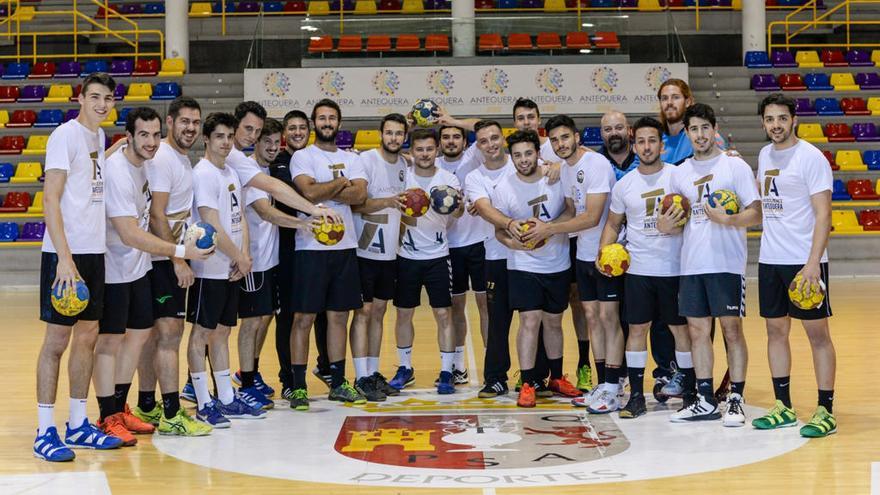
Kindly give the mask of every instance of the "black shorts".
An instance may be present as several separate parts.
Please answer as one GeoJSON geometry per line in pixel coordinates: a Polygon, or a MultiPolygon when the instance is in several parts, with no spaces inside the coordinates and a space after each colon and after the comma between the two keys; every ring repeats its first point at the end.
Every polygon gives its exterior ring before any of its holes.
{"type": "Polygon", "coordinates": [[[568,271],[570,278],[570,284],[577,284],[577,257],[577,236],[569,238],[570,244],[569,251],[570,263],[570,267],[568,271]]]}
{"type": "Polygon", "coordinates": [[[295,270],[297,281],[294,286],[292,308],[294,312],[314,314],[326,311],[348,311],[361,308],[363,305],[358,264],[355,248],[346,250],[303,250],[295,252],[295,270]]]}
{"type": "Polygon", "coordinates": [[[278,294],[275,285],[274,268],[261,272],[251,272],[239,280],[240,293],[238,307],[238,318],[247,318],[273,315],[279,306],[278,294]]]}
{"type": "Polygon", "coordinates": [[[486,292],[485,248],[483,243],[479,242],[471,245],[449,249],[452,271],[452,295],[459,295],[465,294],[469,288],[475,292],[486,292]]]}
{"type": "Polygon", "coordinates": [[[153,314],[156,319],[168,317],[182,319],[186,317],[186,295],[187,289],[179,287],[172,260],[157,260],[152,263],[153,268],[148,273],[151,287],[153,314]]]}
{"type": "Polygon", "coordinates": [[[765,318],[779,318],[787,316],[801,320],[814,320],[826,318],[832,316],[829,297],[830,290],[828,270],[828,263],[820,263],[820,277],[825,285],[825,299],[821,305],[816,308],[809,310],[800,309],[791,302],[788,295],[789,285],[804,265],[785,265],[759,264],[759,305],[760,315],[765,318]]]}
{"type": "Polygon", "coordinates": [[[580,301],[587,301],[618,302],[622,299],[623,285],[623,276],[611,277],[607,277],[599,272],[592,261],[588,261],[576,260],[576,279],[580,301]]]}
{"type": "Polygon", "coordinates": [[[679,276],[646,276],[631,274],[624,275],[625,321],[630,324],[644,324],[653,321],[657,316],[659,322],[669,325],[687,325],[687,319],[679,315],[678,305],[679,283],[679,276]]]}
{"type": "Polygon", "coordinates": [[[240,291],[238,281],[234,282],[224,279],[206,279],[196,278],[194,284],[189,288],[187,308],[187,322],[195,323],[204,328],[213,330],[219,325],[234,327],[237,323],[237,314],[240,291]]]}
{"type": "Polygon", "coordinates": [[[48,323],[67,326],[72,326],[78,321],[98,321],[103,317],[105,279],[104,254],[76,254],[72,256],[76,268],[89,290],[89,302],[82,312],[74,316],[64,316],[57,312],[51,304],[52,285],[55,279],[58,261],[58,257],[56,253],[43,252],[41,256],[40,291],[40,319],[48,323]]]}
{"type": "Polygon", "coordinates": [[[745,317],[745,277],[739,274],[727,273],[710,273],[712,274],[682,275],[680,279],[678,301],[680,315],[686,317],[702,318],[707,317],[724,317],[728,316],[745,317]]]}
{"type": "Polygon", "coordinates": [[[508,270],[508,282],[511,289],[508,293],[510,308],[521,312],[539,310],[547,313],[558,314],[563,313],[568,305],[568,300],[570,275],[568,270],[556,273],[545,274],[514,270],[508,270]]]}
{"type": "Polygon", "coordinates": [[[128,328],[140,330],[152,328],[154,320],[151,299],[151,289],[149,275],[145,275],[139,279],[131,282],[114,284],[110,283],[105,284],[104,303],[105,309],[104,314],[99,323],[99,334],[124,334],[128,328]]]}
{"type": "Polygon", "coordinates": [[[432,308],[438,308],[451,307],[452,303],[451,297],[452,283],[451,265],[450,258],[446,257],[427,260],[415,260],[399,257],[397,263],[397,285],[394,298],[394,306],[400,308],[414,308],[420,306],[421,290],[423,285],[428,294],[429,303],[432,308]]]}
{"type": "Polygon", "coordinates": [[[357,258],[360,276],[361,288],[363,302],[371,302],[375,299],[388,301],[394,298],[397,273],[397,260],[376,260],[359,257],[357,258]]]}

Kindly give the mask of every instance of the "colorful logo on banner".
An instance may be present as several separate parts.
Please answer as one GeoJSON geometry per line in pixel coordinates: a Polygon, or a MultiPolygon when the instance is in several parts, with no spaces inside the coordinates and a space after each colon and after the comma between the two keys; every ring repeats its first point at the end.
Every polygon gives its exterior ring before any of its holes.
{"type": "Polygon", "coordinates": [[[446,96],[453,90],[455,82],[452,74],[450,71],[443,69],[437,69],[429,72],[426,79],[426,83],[429,89],[436,94],[446,96]]]}
{"type": "Polygon", "coordinates": [[[329,70],[321,73],[317,81],[319,90],[325,97],[338,97],[344,89],[345,85],[345,81],[344,77],[341,73],[334,70],[329,70]]]}
{"type": "Polygon", "coordinates": [[[274,71],[267,73],[263,80],[263,85],[266,92],[277,98],[285,97],[290,88],[290,80],[288,76],[282,72],[278,71],[274,71]]]}
{"type": "Polygon", "coordinates": [[[535,80],[536,85],[543,91],[548,94],[557,94],[563,88],[564,80],[562,73],[558,69],[550,67],[551,68],[545,68],[539,71],[535,80]]]}
{"type": "Polygon", "coordinates": [[[644,77],[647,85],[655,91],[659,90],[661,84],[671,77],[671,72],[664,66],[653,66],[647,70],[644,77]]]}
{"type": "Polygon", "coordinates": [[[384,69],[379,71],[373,76],[372,81],[373,86],[380,95],[387,96],[394,96],[399,88],[400,84],[399,76],[393,71],[384,69]]]}
{"type": "Polygon", "coordinates": [[[612,68],[603,66],[596,69],[592,72],[591,81],[593,88],[601,93],[610,94],[615,90],[619,83],[617,72],[612,68]]]}
{"type": "Polygon", "coordinates": [[[492,94],[500,95],[504,94],[510,83],[509,75],[503,70],[499,68],[493,68],[484,72],[481,79],[483,88],[487,91],[492,94]]]}

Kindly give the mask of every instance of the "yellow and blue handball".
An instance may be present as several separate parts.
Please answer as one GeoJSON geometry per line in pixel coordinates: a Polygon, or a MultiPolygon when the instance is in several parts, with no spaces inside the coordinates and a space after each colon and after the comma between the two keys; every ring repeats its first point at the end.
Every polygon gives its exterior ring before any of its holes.
{"type": "Polygon", "coordinates": [[[740,208],[736,194],[730,190],[720,189],[711,194],[708,199],[708,202],[711,207],[719,206],[724,209],[727,214],[730,215],[738,213],[740,208]]]}
{"type": "Polygon", "coordinates": [[[328,218],[323,218],[318,224],[312,227],[312,232],[316,240],[322,245],[331,246],[335,245],[344,238],[345,231],[345,227],[344,223],[338,223],[334,222],[328,218]]]}
{"type": "Polygon", "coordinates": [[[72,286],[65,283],[58,283],[52,290],[50,298],[52,306],[61,315],[70,317],[79,314],[88,306],[90,295],[87,285],[81,279],[77,278],[72,286]]]}
{"type": "Polygon", "coordinates": [[[814,284],[804,283],[800,291],[796,290],[798,286],[803,280],[802,274],[798,274],[791,283],[788,289],[789,298],[794,305],[799,308],[805,310],[815,309],[821,306],[825,299],[826,287],[823,281],[821,280],[814,284]]]}
{"type": "Polygon", "coordinates": [[[186,231],[184,238],[184,243],[188,245],[194,245],[200,249],[209,249],[215,245],[217,232],[215,228],[210,224],[206,222],[197,222],[189,227],[186,231]]]}
{"type": "Polygon", "coordinates": [[[599,266],[602,272],[609,276],[615,277],[624,274],[629,268],[631,260],[630,255],[623,245],[619,243],[614,243],[603,246],[600,250],[598,260],[599,266]]]}
{"type": "Polygon", "coordinates": [[[432,188],[430,193],[431,207],[438,213],[442,215],[449,215],[456,211],[460,206],[462,198],[461,193],[456,189],[447,185],[442,185],[432,188]]]}
{"type": "Polygon", "coordinates": [[[429,127],[435,124],[438,118],[437,111],[440,106],[430,99],[418,99],[412,107],[412,116],[417,126],[424,127],[429,127]]]}

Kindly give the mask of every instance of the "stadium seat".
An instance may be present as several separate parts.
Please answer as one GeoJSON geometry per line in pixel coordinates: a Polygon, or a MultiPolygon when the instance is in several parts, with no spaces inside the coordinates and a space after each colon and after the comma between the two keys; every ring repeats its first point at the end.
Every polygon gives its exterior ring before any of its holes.
{"type": "Polygon", "coordinates": [[[852,199],[847,191],[845,183],[842,180],[836,179],[833,181],[832,194],[832,201],[848,201],[852,199]]]}
{"type": "Polygon", "coordinates": [[[863,66],[873,66],[875,65],[873,61],[871,61],[869,52],[863,49],[856,48],[848,51],[846,55],[846,59],[849,65],[854,67],[863,66]]]}
{"type": "Polygon", "coordinates": [[[307,10],[307,5],[305,1],[301,0],[290,0],[292,1],[287,1],[284,5],[283,11],[287,13],[305,13],[307,10]]]}
{"type": "Polygon", "coordinates": [[[15,174],[10,181],[12,183],[36,183],[42,175],[42,170],[40,162],[19,162],[16,168],[15,174]]]}
{"type": "Polygon", "coordinates": [[[184,60],[180,58],[167,58],[162,61],[161,69],[158,74],[159,77],[182,77],[184,74],[186,69],[184,60]]]}
{"type": "Polygon", "coordinates": [[[64,122],[77,118],[79,113],[79,109],[68,109],[66,113],[65,112],[64,122]]]}
{"type": "Polygon", "coordinates": [[[846,115],[866,116],[871,115],[871,111],[868,110],[866,101],[863,98],[857,97],[855,98],[843,98],[840,103],[842,109],[846,115]]]}
{"type": "Polygon", "coordinates": [[[598,31],[600,32],[595,32],[592,38],[593,43],[597,48],[610,49],[620,49],[621,45],[616,33],[608,31],[598,31]]]}
{"type": "Polygon", "coordinates": [[[595,8],[613,8],[618,7],[617,0],[591,0],[590,5],[595,8]]]}
{"type": "Polygon", "coordinates": [[[825,66],[820,60],[817,53],[811,50],[806,50],[804,51],[797,51],[796,56],[796,62],[800,68],[821,68],[825,66]]]}
{"type": "Polygon", "coordinates": [[[25,62],[12,62],[5,67],[2,75],[0,78],[4,79],[15,80],[26,79],[30,72],[30,64],[25,62]]]}
{"type": "Polygon", "coordinates": [[[835,161],[841,171],[866,171],[867,167],[863,161],[861,156],[858,150],[840,150],[836,152],[835,161]]]}
{"type": "Polygon", "coordinates": [[[14,174],[14,166],[10,163],[0,163],[0,183],[8,183],[14,174]]]}
{"type": "Polygon", "coordinates": [[[240,2],[236,8],[236,12],[241,13],[249,13],[254,14],[260,12],[261,8],[259,2],[240,2]]]}
{"type": "Polygon", "coordinates": [[[378,10],[382,12],[398,12],[402,10],[402,4],[401,0],[380,0],[378,6],[378,10]]]}
{"type": "Polygon", "coordinates": [[[311,54],[316,54],[318,53],[322,54],[332,52],[333,48],[333,40],[331,36],[314,36],[316,37],[311,37],[309,42],[308,51],[311,54]]]}
{"type": "Polygon", "coordinates": [[[426,0],[425,5],[425,10],[451,10],[451,0],[426,0]]]}
{"type": "Polygon", "coordinates": [[[31,135],[27,141],[27,146],[22,151],[22,155],[40,155],[45,154],[49,135],[31,135]]]}
{"type": "Polygon", "coordinates": [[[31,197],[28,192],[18,191],[10,191],[4,199],[2,208],[0,206],[0,212],[5,213],[25,213],[31,204],[31,197]]]}
{"type": "Polygon", "coordinates": [[[128,77],[132,75],[134,64],[132,60],[128,59],[122,59],[118,60],[111,60],[109,72],[111,76],[118,77],[128,77]]]}
{"type": "MultiPolygon", "coordinates": [[[[17,240],[18,236],[18,225],[14,222],[0,222],[0,242],[13,242],[17,240]]],[[[15,193],[7,193],[7,198],[11,195],[15,193]]],[[[5,212],[5,207],[0,209],[0,211],[5,212]]]]}
{"type": "Polygon", "coordinates": [[[768,68],[773,67],[767,54],[765,51],[747,51],[744,57],[744,65],[749,68],[768,68]]]}
{"type": "Polygon", "coordinates": [[[835,91],[858,91],[860,88],[855,82],[853,74],[849,73],[833,73],[830,80],[831,84],[834,88],[835,91]]]}
{"type": "Polygon", "coordinates": [[[565,40],[565,46],[567,49],[574,50],[590,49],[591,47],[590,39],[588,33],[584,32],[567,32],[565,40]]]}
{"type": "Polygon", "coordinates": [[[337,48],[337,52],[350,53],[360,53],[363,48],[363,41],[361,35],[343,35],[339,37],[337,48]]]}
{"type": "Polygon", "coordinates": [[[504,47],[501,35],[497,33],[487,33],[479,35],[478,43],[478,52],[491,52],[493,55],[495,51],[501,51],[504,47]]]}
{"type": "Polygon", "coordinates": [[[7,110],[0,110],[0,128],[5,128],[10,119],[9,114],[7,110]]]}
{"type": "Polygon", "coordinates": [[[95,72],[109,72],[109,67],[108,63],[104,60],[89,60],[81,67],[83,67],[82,71],[80,75],[83,77],[95,72]]]}
{"type": "Polygon", "coordinates": [[[509,33],[507,39],[507,46],[508,50],[522,51],[523,50],[533,50],[534,46],[530,35],[525,33],[509,33]]]}
{"type": "Polygon", "coordinates": [[[860,142],[867,142],[880,141],[880,136],[874,123],[855,123],[852,127],[852,133],[856,140],[860,142]]]}
{"type": "Polygon", "coordinates": [[[862,90],[875,90],[880,89],[880,74],[876,73],[858,73],[856,77],[855,81],[862,90]]]}
{"type": "Polygon", "coordinates": [[[880,97],[869,97],[867,106],[873,116],[880,116],[880,97]]]}
{"type": "Polygon", "coordinates": [[[375,15],[377,12],[377,8],[375,0],[357,0],[355,4],[354,13],[356,14],[371,15],[375,15]]]}
{"type": "Polygon", "coordinates": [[[820,124],[814,123],[799,123],[797,130],[797,136],[811,143],[827,143],[828,141],[823,132],[820,124]]]}
{"type": "Polygon", "coordinates": [[[37,113],[33,110],[15,110],[6,124],[6,128],[25,127],[32,127],[37,119],[37,113]]]}
{"type": "Polygon", "coordinates": [[[16,86],[0,86],[0,103],[11,103],[16,102],[20,94],[20,89],[16,86]]]}
{"type": "Polygon", "coordinates": [[[155,84],[153,93],[151,97],[152,100],[172,100],[181,95],[181,90],[180,85],[176,82],[161,82],[155,84]]]}
{"type": "Polygon", "coordinates": [[[421,50],[420,41],[419,37],[416,35],[408,34],[405,34],[397,36],[395,46],[395,51],[404,53],[409,52],[417,52],[421,50]]]}
{"type": "Polygon", "coordinates": [[[582,130],[581,137],[581,144],[588,146],[593,146],[602,145],[603,143],[601,135],[601,131],[599,127],[586,127],[582,130]]]}
{"type": "Polygon", "coordinates": [[[662,8],[660,0],[639,0],[638,5],[638,9],[641,11],[658,11],[662,10],[662,8]]]}
{"type": "Polygon", "coordinates": [[[772,54],[772,61],[773,67],[780,68],[789,68],[798,66],[793,54],[789,51],[785,50],[774,50],[772,54]]]}
{"type": "Polygon", "coordinates": [[[495,4],[494,0],[475,0],[475,10],[495,10],[495,4]]]}
{"type": "Polygon", "coordinates": [[[868,170],[880,170],[880,150],[868,150],[864,152],[863,160],[866,165],[868,170]]]}
{"type": "Polygon", "coordinates": [[[24,148],[25,142],[24,136],[2,136],[0,139],[0,154],[20,154],[24,148]]]}
{"type": "Polygon", "coordinates": [[[57,127],[63,123],[63,111],[58,109],[41,109],[34,124],[34,127],[40,128],[57,127]]]}
{"type": "Polygon", "coordinates": [[[829,123],[825,125],[824,134],[827,138],[829,142],[851,142],[856,141],[849,126],[844,123],[829,123]]]}
{"type": "Polygon", "coordinates": [[[863,230],[859,224],[854,210],[832,210],[832,231],[840,233],[849,233],[862,232],[863,230]]]}
{"type": "MultiPolygon", "coordinates": [[[[518,7],[522,9],[526,9],[539,10],[544,9],[545,3],[544,5],[544,0],[520,0],[518,7]]],[[[552,7],[558,9],[558,6],[554,6],[552,7]]]]}
{"type": "Polygon", "coordinates": [[[853,200],[873,200],[880,199],[880,195],[877,194],[875,190],[874,185],[870,179],[858,179],[856,180],[849,180],[847,183],[847,190],[853,200]]]}
{"type": "Polygon", "coordinates": [[[498,8],[499,10],[504,9],[516,9],[520,6],[519,5],[517,0],[499,0],[498,4],[498,8]]]}
{"type": "Polygon", "coordinates": [[[817,98],[815,101],[815,108],[818,114],[824,116],[830,116],[843,115],[844,113],[839,104],[836,98],[817,98]]]}
{"type": "Polygon", "coordinates": [[[329,1],[310,0],[307,5],[308,5],[307,13],[311,16],[316,15],[328,15],[330,12],[330,8],[329,1]]]}
{"type": "Polygon", "coordinates": [[[126,16],[138,15],[143,13],[143,6],[138,3],[125,3],[120,5],[119,13],[126,16]]]}
{"type": "Polygon", "coordinates": [[[831,151],[825,150],[821,152],[828,162],[832,170],[835,171],[839,170],[840,168],[836,163],[831,151]]]}
{"type": "Polygon", "coordinates": [[[150,2],[145,5],[143,13],[147,15],[161,15],[165,13],[165,9],[164,2],[150,2]]]}
{"type": "Polygon", "coordinates": [[[808,116],[817,115],[817,112],[812,102],[809,98],[796,98],[796,110],[795,112],[797,116],[808,116]]]}
{"type": "Polygon", "coordinates": [[[17,101],[20,102],[42,102],[46,95],[46,87],[39,85],[29,85],[23,87],[17,101]]]}
{"type": "Polygon", "coordinates": [[[125,107],[118,111],[117,118],[115,124],[117,127],[121,127],[125,126],[127,114],[133,109],[130,107],[125,107]]]}
{"type": "Polygon", "coordinates": [[[872,52],[871,57],[871,61],[874,62],[875,66],[880,66],[880,49],[873,49],[872,52]]]}
{"type": "MultiPolygon", "coordinates": [[[[22,228],[21,234],[17,240],[21,242],[34,241],[41,241],[45,232],[45,223],[41,222],[26,222],[22,228]]],[[[30,212],[29,208],[28,212],[30,212]]]]}
{"type": "Polygon", "coordinates": [[[758,91],[778,91],[780,87],[775,76],[772,74],[754,74],[751,79],[751,89],[758,91]]]}
{"type": "Polygon", "coordinates": [[[32,213],[43,214],[43,191],[37,191],[33,197],[33,201],[31,205],[28,209],[28,213],[32,213]]]}
{"type": "Polygon", "coordinates": [[[504,139],[505,139],[509,136],[517,131],[518,130],[514,127],[506,127],[502,128],[502,135],[504,139]]]}
{"type": "Polygon", "coordinates": [[[132,76],[137,77],[152,77],[158,74],[160,67],[159,59],[140,59],[135,64],[134,69],[132,72],[132,76]]]}
{"type": "Polygon", "coordinates": [[[425,39],[425,50],[435,52],[449,52],[450,47],[448,34],[428,34],[425,39]]]}
{"type": "Polygon", "coordinates": [[[46,98],[44,98],[44,102],[51,103],[67,103],[73,95],[73,91],[71,85],[59,84],[52,84],[49,88],[46,98]]]}
{"type": "Polygon", "coordinates": [[[82,71],[82,65],[77,61],[66,61],[58,63],[56,69],[55,78],[79,78],[82,71]]]}
{"type": "Polygon", "coordinates": [[[835,89],[830,83],[828,75],[823,73],[809,73],[804,76],[804,81],[808,89],[812,91],[829,91],[835,89]]]}
{"type": "Polygon", "coordinates": [[[337,135],[336,142],[337,147],[341,149],[351,149],[354,145],[354,137],[351,131],[344,130],[340,130],[337,135]]]}
{"type": "Polygon", "coordinates": [[[787,73],[779,76],[778,82],[782,90],[787,91],[802,91],[806,90],[806,86],[800,74],[794,73],[787,73]]]}
{"type": "Polygon", "coordinates": [[[129,87],[124,99],[126,101],[148,101],[152,95],[152,86],[148,83],[132,83],[129,87]]]}
{"type": "Polygon", "coordinates": [[[391,37],[386,35],[367,35],[366,51],[370,53],[380,53],[380,57],[383,52],[391,52],[391,37]]]}
{"type": "Polygon", "coordinates": [[[544,0],[544,12],[565,12],[566,10],[565,0],[544,0]]]}
{"type": "Polygon", "coordinates": [[[401,9],[403,14],[424,14],[424,6],[422,0],[403,0],[402,8],[401,9]]]}
{"type": "Polygon", "coordinates": [[[54,62],[39,62],[34,64],[33,68],[28,77],[28,78],[33,79],[50,79],[54,77],[56,66],[54,62]]]}
{"type": "MultiPolygon", "coordinates": [[[[237,12],[236,2],[232,0],[227,0],[225,3],[225,9],[226,13],[232,13],[237,12]]],[[[212,13],[218,14],[223,12],[223,2],[212,2],[212,13]]]]}
{"type": "Polygon", "coordinates": [[[189,14],[190,17],[207,17],[212,15],[212,7],[210,3],[206,2],[195,2],[191,4],[189,14]]]}
{"type": "Polygon", "coordinates": [[[880,230],[880,210],[862,210],[859,214],[859,222],[865,231],[876,231],[880,230]]]}
{"type": "Polygon", "coordinates": [[[118,15],[119,11],[119,5],[110,5],[106,8],[100,4],[95,15],[95,19],[103,20],[106,17],[112,17],[118,15]]]}
{"type": "Polygon", "coordinates": [[[821,53],[820,59],[825,67],[846,67],[848,64],[842,51],[829,49],[823,49],[821,53]]]}
{"type": "Polygon", "coordinates": [[[372,149],[379,148],[381,144],[381,137],[378,130],[366,130],[362,129],[357,131],[354,144],[355,149],[362,151],[372,149]]]}
{"type": "Polygon", "coordinates": [[[561,38],[559,34],[554,32],[542,32],[537,34],[536,43],[537,48],[544,50],[557,50],[562,48],[561,38]]]}
{"type": "Polygon", "coordinates": [[[100,123],[100,127],[112,127],[116,126],[116,123],[118,119],[118,112],[116,108],[112,108],[105,119],[100,123]]]}

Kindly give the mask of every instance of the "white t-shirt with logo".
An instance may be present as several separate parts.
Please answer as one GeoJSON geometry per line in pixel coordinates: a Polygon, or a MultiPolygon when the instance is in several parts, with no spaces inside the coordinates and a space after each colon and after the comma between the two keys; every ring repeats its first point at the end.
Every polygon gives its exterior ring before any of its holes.
{"type": "Polygon", "coordinates": [[[238,176],[240,184],[244,187],[257,175],[263,172],[258,163],[252,158],[248,156],[242,151],[233,146],[226,160],[226,165],[232,169],[238,176]]]}
{"type": "MultiPolygon", "coordinates": [[[[763,227],[760,249],[759,262],[767,264],[800,265],[807,263],[812,245],[812,238],[815,225],[815,213],[811,201],[813,195],[833,188],[833,175],[827,161],[818,148],[800,139],[794,147],[781,151],[774,150],[772,145],[765,146],[759,154],[758,185],[762,199],[763,227]]],[[[828,261],[827,250],[822,255],[821,262],[828,261]]]]}
{"type": "MultiPolygon", "coordinates": [[[[565,196],[562,184],[558,181],[551,186],[544,177],[533,183],[525,182],[515,173],[508,176],[497,185],[493,205],[502,213],[515,220],[523,220],[533,217],[547,223],[559,217],[565,209],[565,196]]],[[[570,268],[569,247],[570,243],[566,234],[558,234],[550,237],[542,247],[532,250],[510,250],[507,260],[507,269],[512,270],[548,274],[563,272],[570,268]]]]}
{"type": "MultiPolygon", "coordinates": [[[[206,159],[201,159],[193,169],[193,187],[194,193],[193,222],[201,222],[198,207],[207,207],[218,211],[220,226],[230,238],[235,246],[241,249],[243,240],[243,193],[237,174],[229,167],[219,168],[206,159]]],[[[217,248],[213,255],[204,261],[192,260],[191,265],[195,276],[199,278],[227,280],[230,275],[232,260],[217,248]]]]}
{"type": "MultiPolygon", "coordinates": [[[[106,250],[106,223],[103,168],[105,164],[104,153],[105,136],[103,130],[99,128],[96,133],[90,131],[76,120],[72,119],[56,128],[50,135],[47,143],[44,170],[61,170],[67,173],[66,183],[61,197],[60,206],[66,240],[72,254],[103,254],[106,250]]],[[[42,252],[55,253],[56,249],[47,229],[42,245],[42,252]]]]}
{"type": "MultiPolygon", "coordinates": [[[[192,178],[192,165],[187,155],[178,153],[173,147],[163,141],[160,145],[153,159],[145,164],[148,181],[151,192],[160,192],[169,194],[165,212],[174,241],[177,245],[183,243],[184,236],[192,210],[193,199],[192,178]]],[[[167,260],[167,257],[159,256],[152,256],[153,260],[167,260]]]]}
{"type": "MultiPolygon", "coordinates": [[[[294,180],[301,175],[306,175],[312,178],[318,183],[330,182],[341,175],[351,181],[358,179],[368,180],[358,156],[352,153],[338,149],[333,152],[324,151],[314,145],[310,145],[294,154],[291,160],[290,169],[291,176],[294,180]]],[[[296,236],[296,250],[334,250],[355,249],[357,245],[357,235],[350,205],[332,200],[323,201],[324,206],[331,208],[338,212],[344,220],[345,230],[343,239],[334,246],[324,246],[316,240],[310,229],[297,229],[296,236]]],[[[303,219],[308,215],[302,214],[303,219]]]]}
{"type": "Polygon", "coordinates": [[[107,224],[107,250],[104,257],[105,263],[105,283],[114,284],[133,282],[145,276],[152,267],[151,258],[149,253],[125,245],[110,219],[120,217],[134,217],[140,229],[148,232],[151,195],[147,180],[146,168],[149,162],[138,167],[130,163],[123,153],[124,148],[117,151],[107,159],[104,170],[107,224]]]}
{"type": "MultiPolygon", "coordinates": [[[[492,170],[483,165],[468,175],[466,179],[466,195],[474,202],[484,198],[488,199],[494,204],[494,192],[498,183],[507,177],[516,173],[512,161],[508,155],[507,161],[502,167],[492,170]]],[[[486,255],[485,259],[490,261],[495,260],[507,259],[509,249],[498,241],[495,236],[495,228],[490,224],[491,233],[484,242],[486,255]]]]}
{"type": "MultiPolygon", "coordinates": [[[[430,260],[447,256],[449,252],[447,237],[447,228],[453,218],[452,215],[442,215],[436,212],[433,208],[429,208],[427,212],[420,217],[415,218],[402,215],[399,253],[401,257],[414,260],[430,260]]],[[[454,175],[440,168],[435,168],[435,174],[429,178],[416,175],[412,170],[408,170],[406,176],[406,189],[415,188],[421,188],[430,196],[431,189],[443,185],[460,189],[460,183],[454,175]]]]}
{"type": "MultiPolygon", "coordinates": [[[[252,272],[265,272],[279,264],[279,247],[278,243],[279,235],[278,227],[270,222],[262,219],[253,206],[254,203],[261,199],[265,199],[272,203],[272,197],[264,191],[251,186],[245,186],[244,193],[247,204],[245,215],[248,226],[250,255],[253,261],[252,272]]],[[[269,176],[269,167],[260,167],[262,172],[269,176]]]]}
{"type": "Polygon", "coordinates": [[[670,185],[671,191],[679,193],[688,199],[691,205],[691,216],[684,228],[681,255],[681,275],[720,273],[745,274],[747,254],[746,229],[723,225],[709,220],[703,207],[714,192],[723,189],[733,191],[737,196],[741,210],[759,199],[752,170],[746,162],[737,157],[730,157],[723,153],[711,159],[699,161],[691,158],[674,168],[670,185]]]}
{"type": "Polygon", "coordinates": [[[682,236],[665,234],[657,230],[657,219],[660,212],[663,197],[670,192],[670,181],[674,166],[664,163],[662,168],[654,174],[645,175],[638,168],[625,175],[612,189],[610,211],[616,214],[625,215],[627,228],[627,249],[632,257],[628,273],[636,275],[664,277],[678,276],[680,271],[680,256],[682,236]]]}
{"type": "MultiPolygon", "coordinates": [[[[461,217],[453,219],[448,231],[449,248],[456,248],[484,242],[488,238],[494,235],[494,230],[490,224],[484,220],[477,214],[472,214],[467,211],[469,205],[473,204],[473,200],[465,191],[461,191],[464,196],[465,206],[465,211],[461,217]]],[[[475,150],[473,145],[464,152],[458,161],[451,161],[446,157],[441,155],[436,160],[437,166],[442,169],[455,175],[460,184],[466,184],[468,175],[481,166],[482,160],[481,153],[469,150],[475,150]]]]}
{"type": "MultiPolygon", "coordinates": [[[[362,258],[387,261],[396,259],[398,249],[401,213],[398,208],[384,208],[378,211],[366,214],[354,213],[354,219],[358,241],[357,256],[362,258]]],[[[360,162],[368,181],[367,192],[368,198],[385,198],[399,195],[405,190],[407,166],[406,161],[401,157],[394,163],[388,163],[377,148],[358,155],[360,162]]]]}
{"type": "Polygon", "coordinates": [[[560,179],[567,197],[571,198],[575,206],[576,215],[583,214],[586,210],[587,195],[604,193],[608,194],[599,222],[595,227],[579,231],[577,237],[577,259],[586,262],[594,262],[597,256],[601,234],[607,219],[608,208],[610,203],[610,192],[616,181],[616,176],[610,162],[601,154],[587,151],[574,166],[564,162],[561,167],[560,179]]]}

